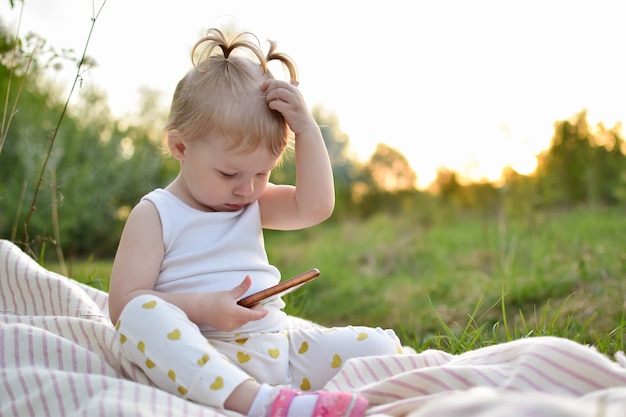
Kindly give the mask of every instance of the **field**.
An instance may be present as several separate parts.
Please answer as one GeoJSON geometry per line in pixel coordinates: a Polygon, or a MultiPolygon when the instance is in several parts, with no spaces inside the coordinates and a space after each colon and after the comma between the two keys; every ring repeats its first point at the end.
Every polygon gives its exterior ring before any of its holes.
{"type": "MultiPolygon", "coordinates": [[[[490,218],[477,215],[461,215],[432,223],[421,221],[417,216],[405,215],[398,217],[382,214],[365,221],[330,222],[309,230],[296,232],[267,232],[266,239],[270,261],[280,268],[285,278],[314,267],[320,268],[321,277],[287,297],[289,312],[326,325],[357,324],[395,328],[405,343],[418,349],[439,348],[455,353],[526,336],[555,335],[594,345],[608,354],[623,349],[625,328],[626,223],[623,208],[596,208],[532,213],[522,219],[512,220],[502,216],[490,218]]],[[[87,260],[69,264],[71,277],[106,290],[111,261],[87,260]]]]}

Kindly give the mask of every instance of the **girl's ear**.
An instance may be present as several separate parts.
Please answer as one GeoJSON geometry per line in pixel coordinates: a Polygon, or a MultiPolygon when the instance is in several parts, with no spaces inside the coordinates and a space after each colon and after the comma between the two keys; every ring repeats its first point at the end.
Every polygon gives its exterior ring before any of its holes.
{"type": "Polygon", "coordinates": [[[168,131],[167,138],[167,142],[168,148],[171,154],[175,159],[180,161],[184,159],[186,149],[186,145],[184,140],[184,136],[180,132],[176,130],[168,131]]]}

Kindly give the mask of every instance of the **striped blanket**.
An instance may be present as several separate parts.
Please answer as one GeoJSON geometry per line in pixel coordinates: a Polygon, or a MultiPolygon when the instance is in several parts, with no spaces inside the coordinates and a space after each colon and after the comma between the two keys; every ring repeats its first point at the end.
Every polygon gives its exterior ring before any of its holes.
{"type": "MultiPolygon", "coordinates": [[[[8,240],[0,241],[0,416],[171,416],[229,416],[234,414],[192,403],[155,388],[138,369],[124,359],[113,342],[115,333],[107,314],[107,294],[42,268],[8,240]]],[[[327,389],[358,391],[370,401],[369,416],[508,416],[570,416],[574,417],[609,416],[626,416],[626,359],[621,352],[613,360],[588,347],[561,338],[541,337],[525,339],[455,355],[435,350],[399,356],[371,357],[348,361],[337,376],[327,384],[327,389]]]]}

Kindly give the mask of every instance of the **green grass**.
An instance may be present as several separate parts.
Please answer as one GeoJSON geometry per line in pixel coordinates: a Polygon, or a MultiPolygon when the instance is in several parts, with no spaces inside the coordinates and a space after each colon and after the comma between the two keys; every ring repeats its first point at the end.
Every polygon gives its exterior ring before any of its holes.
{"type": "MultiPolygon", "coordinates": [[[[74,259],[66,260],[67,276],[98,289],[107,292],[109,288],[109,279],[112,267],[112,260],[97,260],[90,258],[78,260],[74,259]]],[[[43,266],[52,271],[63,274],[64,272],[58,263],[43,264],[43,266]]]]}
{"type": "Polygon", "coordinates": [[[552,334],[595,345],[607,353],[623,349],[626,260],[626,225],[622,208],[536,213],[532,217],[505,222],[502,218],[489,220],[474,215],[426,227],[407,216],[400,218],[381,215],[368,221],[322,226],[317,230],[294,233],[270,233],[266,239],[271,259],[288,276],[314,265],[322,271],[321,277],[306,287],[306,297],[301,296],[292,301],[307,303],[302,309],[307,318],[329,325],[358,324],[395,328],[403,337],[405,342],[419,349],[434,347],[456,352],[526,336],[552,334]]]}
{"type": "MultiPolygon", "coordinates": [[[[288,297],[288,312],[328,325],[355,324],[393,328],[401,335],[403,342],[418,349],[436,348],[455,353],[523,337],[546,335],[562,336],[582,343],[595,345],[600,351],[611,354],[624,348],[626,321],[624,313],[626,289],[626,225],[623,208],[603,209],[598,208],[557,212],[537,212],[523,219],[493,218],[467,215],[453,220],[424,223],[411,216],[393,217],[382,214],[363,222],[328,223],[309,230],[294,232],[268,232],[265,237],[270,261],[280,268],[285,278],[315,266],[322,272],[319,278],[288,297]]],[[[106,290],[111,263],[90,261],[70,263],[70,276],[106,290]]]]}

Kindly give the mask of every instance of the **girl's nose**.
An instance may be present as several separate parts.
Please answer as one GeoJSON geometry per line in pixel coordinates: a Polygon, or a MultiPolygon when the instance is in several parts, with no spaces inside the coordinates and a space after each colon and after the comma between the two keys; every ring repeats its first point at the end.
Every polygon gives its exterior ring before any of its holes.
{"type": "Polygon", "coordinates": [[[241,196],[247,197],[253,194],[254,190],[254,186],[252,180],[248,181],[243,181],[237,185],[237,186],[234,191],[235,194],[241,196]]]}

